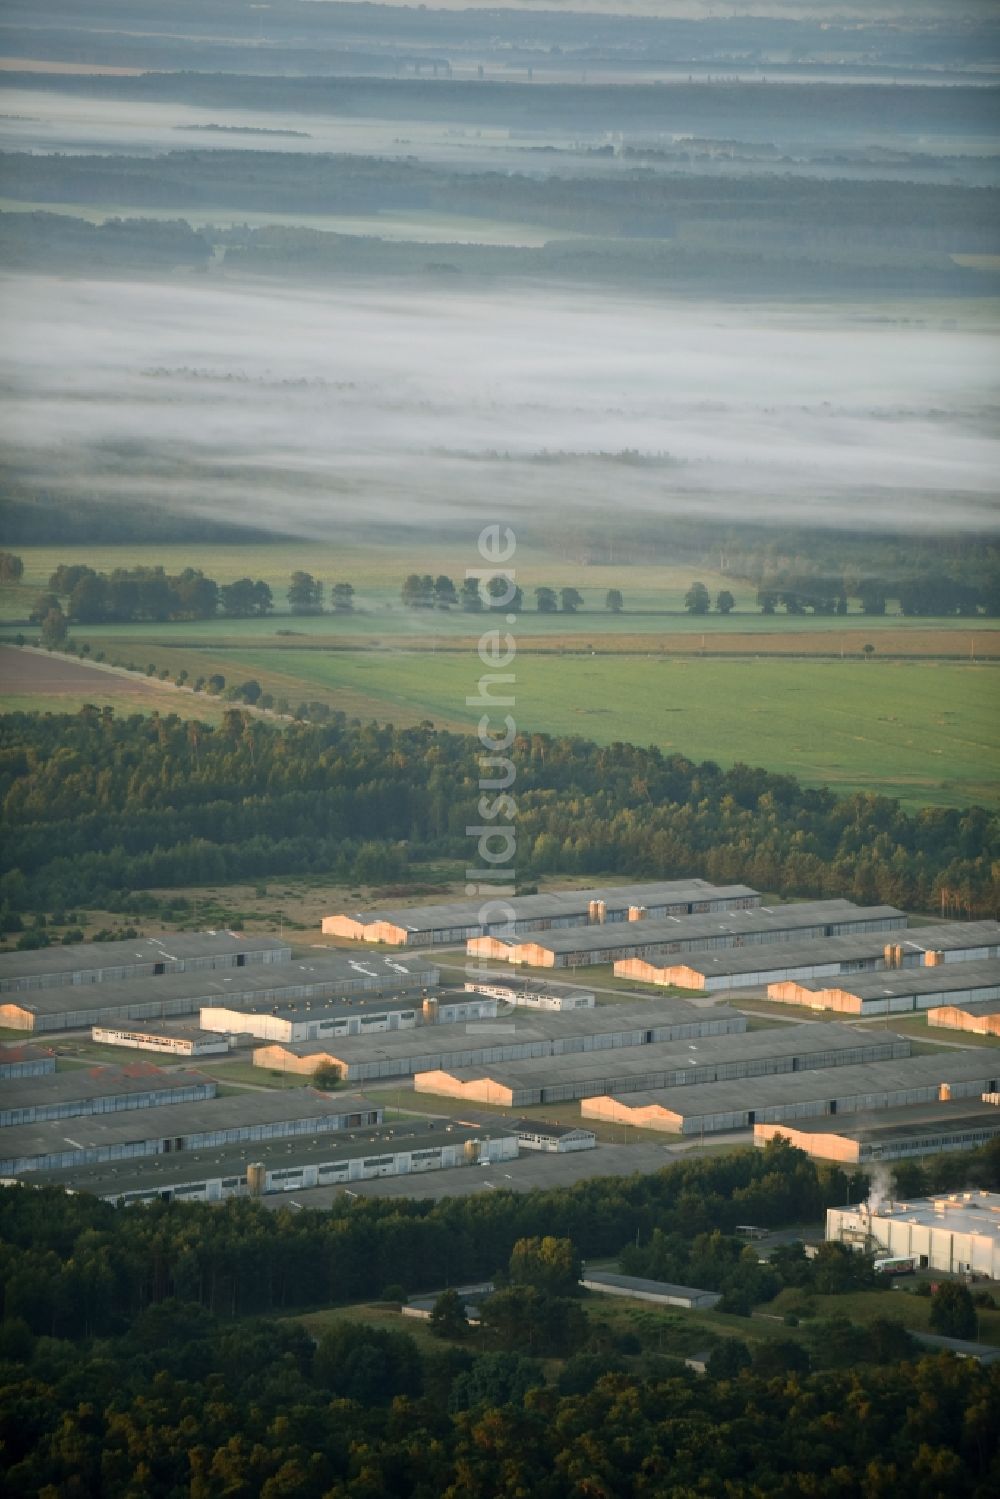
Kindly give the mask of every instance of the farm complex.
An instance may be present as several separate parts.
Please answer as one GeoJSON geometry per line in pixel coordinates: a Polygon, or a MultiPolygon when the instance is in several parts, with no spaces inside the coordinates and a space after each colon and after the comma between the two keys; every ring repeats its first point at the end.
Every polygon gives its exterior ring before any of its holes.
{"type": "Polygon", "coordinates": [[[321,1188],[357,1191],[369,1180],[518,1160],[521,1153],[551,1156],[553,1172],[590,1150],[597,1170],[608,1140],[756,1142],[784,1133],[810,1155],[859,1164],[968,1149],[1000,1135],[1000,1053],[989,1046],[1000,1004],[1000,926],[995,922],[911,924],[901,909],[839,899],[768,904],[750,887],[681,880],[558,891],[512,898],[504,912],[472,902],[381,909],[325,918],[323,943],[301,950],[282,940],[197,932],[2,956],[2,1020],[27,1038],[4,1049],[5,1095],[0,1120],[0,1170],[128,1202],[177,1197],[210,1200],[321,1188]],[[34,1037],[42,1032],[59,1048],[92,1047],[92,1065],[70,1068],[34,1037]],[[944,1030],[976,1032],[979,1043],[933,1047],[944,1030]],[[895,1015],[911,1017],[905,1033],[889,1026],[895,1015]],[[546,972],[511,975],[519,964],[546,972]]]}

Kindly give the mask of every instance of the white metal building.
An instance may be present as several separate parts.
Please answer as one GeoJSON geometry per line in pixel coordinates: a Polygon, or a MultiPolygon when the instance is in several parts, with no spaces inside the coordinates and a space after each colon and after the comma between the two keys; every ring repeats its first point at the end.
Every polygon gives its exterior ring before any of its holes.
{"type": "Polygon", "coordinates": [[[868,1204],[827,1210],[826,1239],[893,1256],[912,1257],[919,1266],[950,1274],[978,1276],[1000,1280],[1000,1194],[981,1191],[918,1200],[908,1203],[886,1203],[871,1208],[868,1204]]]}
{"type": "Polygon", "coordinates": [[[540,1011],[563,1012],[594,1007],[596,998],[594,991],[574,988],[553,988],[537,981],[524,984],[505,984],[489,981],[485,982],[466,982],[465,990],[490,996],[501,1003],[540,1011]]]}
{"type": "Polygon", "coordinates": [[[168,1031],[162,1028],[135,1026],[122,1028],[94,1026],[91,1031],[91,1040],[102,1045],[178,1057],[189,1058],[211,1055],[227,1054],[231,1048],[228,1037],[201,1030],[198,1026],[178,1027],[176,1031],[168,1031]]]}
{"type": "Polygon", "coordinates": [[[233,1035],[248,1035],[261,1040],[291,1043],[414,1029],[421,1024],[458,1024],[497,1017],[498,1004],[496,998],[460,991],[444,991],[416,1000],[359,999],[275,1009],[267,1011],[206,1007],[199,1012],[202,1029],[233,1035]]]}

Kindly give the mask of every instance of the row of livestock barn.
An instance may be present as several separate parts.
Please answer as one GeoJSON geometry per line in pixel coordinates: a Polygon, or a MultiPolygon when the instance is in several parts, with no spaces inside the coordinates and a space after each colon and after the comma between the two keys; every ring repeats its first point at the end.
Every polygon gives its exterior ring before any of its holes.
{"type": "Polygon", "coordinates": [[[806,1069],[789,1076],[750,1077],[637,1092],[614,1090],[581,1101],[582,1117],[623,1123],[685,1135],[749,1130],[760,1124],[782,1124],[822,1116],[869,1113],[957,1099],[980,1099],[997,1091],[1000,1057],[992,1048],[944,1053],[896,1056],[835,1069],[806,1069]]]}
{"type": "Polygon", "coordinates": [[[781,981],[767,985],[768,1000],[811,1009],[868,1017],[960,1007],[966,1004],[997,1004],[1000,1000],[1000,959],[994,958],[975,962],[954,963],[927,968],[866,974],[831,985],[823,979],[781,981]]]}
{"type": "Polygon", "coordinates": [[[612,963],[618,975],[631,979],[647,978],[641,966],[646,960],[671,955],[843,936],[901,932],[907,925],[906,915],[892,906],[860,907],[844,899],[727,910],[709,915],[668,917],[656,920],[566,930],[526,940],[499,934],[469,939],[466,950],[470,956],[546,968],[567,968],[612,963]]]}
{"type": "Polygon", "coordinates": [[[854,977],[887,969],[905,971],[962,962],[979,962],[1000,957],[1000,925],[995,920],[965,923],[938,923],[894,932],[887,943],[883,934],[852,934],[806,940],[801,938],[778,944],[739,946],[687,954],[680,962],[660,962],[631,959],[616,965],[615,974],[655,985],[721,993],[766,986],[793,980],[806,984],[813,980],[854,977]]]}
{"type": "MultiPolygon", "coordinates": [[[[125,1067],[103,1066],[42,1073],[11,1080],[4,1092],[0,1132],[0,1176],[30,1184],[49,1184],[127,1204],[170,1199],[216,1201],[231,1196],[259,1195],[515,1159],[524,1138],[526,1148],[563,1148],[543,1126],[482,1118],[459,1125],[429,1121],[407,1126],[385,1123],[382,1105],[352,1090],[328,1094],[311,1087],[248,1091],[223,1097],[216,1080],[196,1071],[160,1069],[142,1061],[125,1067]]],[[[563,1132],[575,1143],[594,1144],[593,1134],[583,1128],[563,1132]]]]}
{"type": "Polygon", "coordinates": [[[667,998],[644,999],[627,1002],[568,1012],[519,1014],[496,1021],[395,1031],[368,1036],[352,1036],[328,1042],[274,1044],[254,1050],[254,1065],[280,1072],[310,1074],[323,1062],[338,1068],[344,1080],[353,1084],[404,1077],[449,1067],[554,1058],[587,1052],[616,1053],[661,1042],[694,1040],[704,1036],[740,1034],[747,1029],[746,1017],[725,1005],[698,1009],[683,1001],[667,998]]]}
{"type": "Polygon", "coordinates": [[[864,1032],[838,1023],[818,1023],[637,1046],[612,1052],[600,1051],[521,1061],[483,1063],[417,1073],[414,1090],[475,1102],[517,1108],[565,1102],[610,1093],[688,1087],[702,1082],[795,1074],[805,1068],[832,1068],[874,1060],[909,1056],[911,1049],[909,1039],[891,1034],[864,1032]]]}
{"type": "Polygon", "coordinates": [[[439,946],[460,944],[474,938],[497,934],[512,935],[696,915],[729,910],[748,910],[760,905],[760,894],[746,885],[716,886],[699,879],[595,887],[518,896],[504,894],[442,904],[337,913],[323,918],[323,934],[364,942],[408,946],[439,946]]]}
{"type": "Polygon", "coordinates": [[[0,954],[0,1025],[35,1034],[165,1020],[194,1014],[206,1006],[247,1009],[410,994],[438,984],[439,968],[421,957],[361,952],[354,954],[321,949],[313,956],[293,959],[290,946],[276,939],[231,933],[190,933],[177,936],[67,946],[0,954]]]}

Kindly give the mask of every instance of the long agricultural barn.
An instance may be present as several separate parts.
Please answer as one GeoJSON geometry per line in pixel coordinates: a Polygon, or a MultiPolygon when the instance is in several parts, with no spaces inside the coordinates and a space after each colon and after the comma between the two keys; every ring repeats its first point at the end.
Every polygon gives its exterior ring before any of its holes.
{"type": "Polygon", "coordinates": [[[26,1077],[35,1077],[55,1073],[55,1059],[54,1054],[43,1048],[21,1043],[11,1045],[0,1045],[0,1080],[15,1079],[26,1077]]]}
{"type": "Polygon", "coordinates": [[[652,1302],[656,1304],[695,1309],[709,1310],[718,1304],[722,1297],[721,1293],[663,1282],[645,1278],[619,1275],[609,1272],[588,1270],[581,1278],[581,1283],[585,1288],[599,1293],[652,1302]]]}
{"type": "Polygon", "coordinates": [[[455,944],[493,932],[511,935],[555,929],[735,909],[750,909],[760,904],[760,894],[746,886],[716,887],[701,879],[556,891],[527,896],[483,896],[475,900],[332,915],[323,919],[323,933],[360,941],[417,946],[455,944]]]}
{"type": "Polygon", "coordinates": [[[1000,1107],[968,1098],[888,1111],[883,1115],[862,1115],[840,1121],[828,1118],[795,1124],[755,1124],[754,1145],[762,1146],[778,1135],[786,1137],[793,1146],[816,1158],[861,1165],[950,1152],[972,1150],[1000,1137],[1000,1107]]]}
{"type": "Polygon", "coordinates": [[[143,976],[92,985],[37,991],[0,1006],[0,1022],[36,1032],[89,1028],[95,1025],[119,1025],[130,1021],[159,1020],[196,1013],[201,1007],[220,1004],[235,1009],[366,995],[384,996],[415,991],[438,984],[439,970],[424,959],[388,957],[384,954],[359,953],[355,956],[325,952],[320,957],[293,961],[289,960],[278,965],[217,968],[211,971],[181,972],[153,979],[143,976]]]}
{"type": "Polygon", "coordinates": [[[823,980],[785,981],[768,985],[767,997],[774,1001],[863,1017],[925,1010],[947,1004],[1000,999],[1000,959],[979,962],[955,963],[926,968],[865,975],[828,988],[823,980]]]}
{"type": "Polygon", "coordinates": [[[932,1027],[969,1032],[973,1034],[1000,1036],[1000,1000],[967,1001],[930,1008],[927,1012],[927,1024],[932,1027]]]}
{"type": "MultiPolygon", "coordinates": [[[[0,954],[0,994],[76,985],[102,983],[125,979],[150,978],[172,973],[288,962],[292,956],[289,945],[269,937],[252,937],[226,932],[172,934],[124,941],[85,943],[0,954]]],[[[0,1023],[12,1024],[3,1017],[0,1009],[0,1023]]]]}
{"type": "Polygon", "coordinates": [[[359,1082],[456,1067],[600,1050],[643,1048],[656,1042],[745,1032],[747,1019],[737,1012],[721,1006],[699,1011],[679,1000],[656,1000],[637,1006],[610,1006],[575,1012],[569,1016],[541,1014],[522,1019],[384,1033],[367,1037],[349,1037],[334,1042],[276,1043],[254,1050],[254,1064],[278,1071],[310,1073],[323,1061],[339,1067],[345,1080],[359,1082]]]}
{"type": "Polygon", "coordinates": [[[146,1062],[123,1069],[109,1066],[55,1073],[42,1078],[31,1078],[7,1083],[0,1100],[0,1127],[4,1128],[43,1121],[67,1119],[94,1114],[116,1113],[203,1101],[216,1097],[216,1081],[195,1071],[175,1070],[166,1072],[146,1062]]]}
{"type": "Polygon", "coordinates": [[[326,1095],[308,1088],[235,1095],[180,1107],[174,1105],[145,1110],[75,1119],[70,1132],[59,1122],[41,1122],[0,1131],[0,1171],[10,1174],[67,1168],[230,1145],[255,1145],[262,1141],[317,1135],[380,1123],[382,1109],[357,1094],[326,1095]]]}
{"type": "Polygon", "coordinates": [[[890,906],[858,907],[847,901],[807,902],[711,915],[576,929],[530,940],[490,936],[468,940],[467,951],[470,955],[541,967],[569,967],[614,963],[616,975],[639,980],[645,976],[641,960],[690,951],[702,952],[763,943],[775,943],[853,933],[890,932],[906,927],[906,915],[890,906]]]}
{"type": "Polygon", "coordinates": [[[250,1150],[226,1146],[173,1155],[100,1164],[45,1174],[42,1180],[127,1205],[157,1200],[210,1201],[345,1185],[382,1177],[416,1174],[442,1169],[489,1165],[517,1158],[519,1144],[512,1128],[497,1120],[491,1127],[428,1123],[338,1131],[319,1136],[258,1143],[250,1150]]]}
{"type": "Polygon", "coordinates": [[[1000,956],[1000,924],[993,922],[939,924],[895,934],[888,944],[880,934],[839,936],[745,950],[734,948],[721,952],[704,952],[689,956],[679,963],[631,962],[628,976],[653,984],[722,993],[763,986],[786,980],[804,981],[894,969],[902,970],[958,961],[974,961],[1000,956]]]}
{"type": "Polygon", "coordinates": [[[808,1070],[801,1073],[586,1099],[581,1102],[582,1116],[684,1134],[745,1130],[755,1125],[903,1107],[951,1098],[977,1098],[995,1090],[1000,1069],[1000,1055],[986,1048],[975,1051],[905,1057],[828,1070],[808,1070]]]}
{"type": "Polygon", "coordinates": [[[908,1039],[887,1033],[874,1034],[839,1024],[814,1024],[635,1048],[624,1051],[588,1053],[516,1063],[438,1069],[415,1075],[414,1090],[488,1105],[521,1108],[600,1096],[775,1074],[791,1074],[807,1068],[826,1068],[908,1056],[912,1048],[908,1039]]]}
{"type": "Polygon", "coordinates": [[[217,1007],[204,1007],[200,1013],[201,1025],[205,1030],[285,1042],[294,1042],[413,1029],[422,1024],[457,1024],[496,1017],[499,1005],[495,998],[458,991],[443,991],[416,1004],[411,1000],[362,1000],[259,1011],[248,1011],[217,1007]]]}

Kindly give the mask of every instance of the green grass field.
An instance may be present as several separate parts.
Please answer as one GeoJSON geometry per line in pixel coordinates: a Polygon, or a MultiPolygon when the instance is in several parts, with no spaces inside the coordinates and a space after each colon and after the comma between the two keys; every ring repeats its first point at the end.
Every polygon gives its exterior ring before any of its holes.
{"type": "MultiPolygon", "coordinates": [[[[523,730],[576,735],[602,742],[629,741],[727,765],[740,761],[845,791],[866,790],[898,796],[910,803],[962,804],[995,799],[995,747],[1000,737],[1000,674],[995,666],[930,663],[683,659],[523,656],[516,663],[514,717],[523,730]]],[[[475,696],[481,668],[476,658],[387,652],[282,652],[280,674],[353,716],[405,723],[428,718],[441,726],[473,729],[483,710],[465,705],[466,695],[475,696]]],[[[229,658],[247,676],[265,677],[275,662],[272,653],[240,649],[229,658]]]]}
{"type": "MultiPolygon", "coordinates": [[[[691,565],[592,565],[545,547],[523,546],[517,573],[531,603],[534,586],[577,586],[588,607],[578,615],[523,613],[512,628],[517,641],[513,713],[521,729],[652,745],[699,760],[758,765],[843,792],[863,790],[898,796],[909,806],[996,802],[995,745],[1000,737],[999,632],[990,621],[762,616],[749,586],[691,565]],[[696,570],[712,594],[728,586],[737,598],[737,613],[693,618],[683,612],[683,596],[696,570]],[[628,612],[616,617],[602,608],[608,587],[622,588],[628,612]],[[869,637],[876,650],[869,661],[861,653],[869,637]]],[[[263,620],[76,627],[73,635],[118,662],[206,677],[221,672],[229,685],[255,677],[278,702],[322,701],[352,717],[406,724],[427,720],[458,731],[474,727],[482,709],[466,704],[484,670],[475,647],[486,622],[458,611],[412,611],[401,606],[398,590],[408,572],[444,572],[458,581],[476,561],[474,545],[420,541],[409,548],[394,541],[197,547],[26,548],[24,581],[0,589],[0,634],[10,639],[59,561],[78,561],[104,569],[156,561],[172,572],[194,563],[224,583],[245,575],[268,579],[282,608],[289,573],[301,567],[326,580],[351,579],[359,605],[354,615],[299,618],[280,613],[263,620]]],[[[139,704],[107,672],[94,687],[47,695],[22,676],[7,683],[11,708],[73,711],[87,701],[111,702],[122,711],[172,711],[215,719],[220,702],[163,687],[139,704]]]]}
{"type": "MultiPolygon", "coordinates": [[[[513,710],[519,729],[651,745],[698,760],[758,765],[842,792],[869,791],[898,797],[909,806],[996,804],[996,744],[1000,738],[1000,666],[916,661],[787,660],[764,656],[738,659],[665,656],[524,655],[514,663],[513,710]]],[[[220,671],[229,684],[254,678],[279,701],[319,700],[353,718],[409,724],[430,720],[440,727],[473,730],[483,709],[467,705],[484,670],[476,654],[373,650],[305,651],[248,646],[197,650],[121,643],[115,653],[122,659],[150,660],[194,677],[220,671]]],[[[96,673],[94,687],[66,696],[29,695],[19,683],[10,706],[70,712],[84,701],[117,702],[115,677],[96,673]]],[[[172,691],[165,685],[147,702],[134,696],[121,702],[127,712],[161,710],[213,718],[221,711],[218,699],[172,691]]]]}

